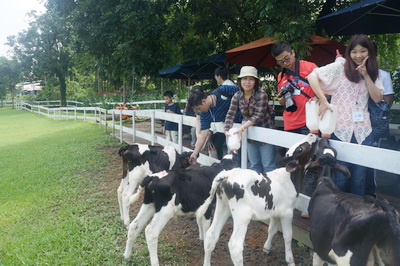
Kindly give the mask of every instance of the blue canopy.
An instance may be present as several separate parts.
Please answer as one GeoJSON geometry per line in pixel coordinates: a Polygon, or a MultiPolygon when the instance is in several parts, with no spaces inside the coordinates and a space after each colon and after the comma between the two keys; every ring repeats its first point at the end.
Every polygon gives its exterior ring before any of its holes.
{"type": "Polygon", "coordinates": [[[365,34],[375,34],[396,33],[400,33],[400,0],[366,0],[361,2],[340,10],[318,19],[317,21],[326,31],[330,35],[342,35],[365,34]]]}

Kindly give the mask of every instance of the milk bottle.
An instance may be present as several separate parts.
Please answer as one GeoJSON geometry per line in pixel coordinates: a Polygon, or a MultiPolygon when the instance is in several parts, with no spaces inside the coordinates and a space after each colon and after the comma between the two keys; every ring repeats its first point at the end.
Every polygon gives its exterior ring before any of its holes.
{"type": "Polygon", "coordinates": [[[240,147],[241,143],[239,139],[239,134],[233,134],[239,129],[237,128],[231,128],[228,133],[229,133],[230,137],[229,135],[227,139],[227,144],[230,150],[233,151],[237,151],[240,147]]]}

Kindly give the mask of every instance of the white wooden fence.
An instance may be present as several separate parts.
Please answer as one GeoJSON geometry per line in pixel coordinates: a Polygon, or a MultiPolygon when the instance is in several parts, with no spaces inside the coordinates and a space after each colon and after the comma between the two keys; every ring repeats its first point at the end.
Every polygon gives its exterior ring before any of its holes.
{"type": "MultiPolygon", "coordinates": [[[[97,107],[68,107],[52,108],[40,105],[34,105],[23,102],[19,102],[16,109],[22,109],[55,119],[59,119],[92,121],[102,127],[107,131],[109,130],[118,135],[117,131],[119,131],[119,138],[122,142],[125,133],[130,134],[132,138],[132,143],[135,143],[137,137],[148,140],[153,144],[168,145],[174,146],[179,152],[192,150],[182,145],[182,125],[195,126],[195,118],[187,116],[166,113],[162,110],[108,110],[97,107]],[[167,141],[164,137],[160,136],[155,133],[155,121],[158,119],[178,123],[178,144],[167,141]],[[150,118],[150,133],[137,130],[135,119],[132,119],[132,127],[127,127],[123,125],[122,115],[127,115],[135,117],[142,117],[150,118]],[[119,116],[119,120],[114,119],[119,116]]],[[[337,150],[339,160],[361,165],[396,174],[400,174],[400,152],[398,151],[365,146],[337,141],[331,141],[331,145],[337,150]]],[[[247,155],[246,151],[247,145],[247,139],[255,140],[287,148],[303,138],[303,135],[272,129],[256,127],[249,127],[243,135],[242,146],[242,166],[244,169],[247,165],[247,155]]],[[[307,210],[308,204],[310,197],[301,194],[296,204],[296,209],[301,210],[307,210]]],[[[203,154],[202,153],[198,159],[199,164],[208,165],[219,161],[203,154]]],[[[135,104],[140,104],[143,102],[136,102],[135,104]]],[[[144,102],[147,104],[153,102],[144,102]]],[[[160,101],[153,101],[157,103],[160,101]]]]}

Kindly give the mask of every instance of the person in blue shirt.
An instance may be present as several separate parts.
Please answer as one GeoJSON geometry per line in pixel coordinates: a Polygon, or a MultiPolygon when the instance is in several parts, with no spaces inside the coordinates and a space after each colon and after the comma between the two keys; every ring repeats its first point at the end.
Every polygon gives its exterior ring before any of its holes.
{"type": "MultiPolygon", "coordinates": [[[[175,143],[178,143],[178,124],[173,122],[167,121],[166,120],[164,125],[161,129],[162,133],[166,135],[166,139],[175,143]]],[[[173,102],[173,93],[170,91],[166,91],[163,96],[164,99],[166,104],[165,108],[165,112],[170,113],[178,114],[182,114],[180,108],[178,104],[173,102]]]]}
{"type": "MultiPolygon", "coordinates": [[[[200,117],[200,131],[197,137],[197,141],[193,152],[190,158],[190,163],[194,165],[197,161],[197,158],[207,139],[210,130],[212,134],[211,140],[217,151],[218,160],[223,158],[223,148],[226,138],[224,133],[224,123],[227,111],[230,109],[231,97],[240,89],[235,85],[221,85],[220,87],[208,94],[203,90],[201,86],[195,86],[191,91],[188,100],[189,106],[193,108],[200,117]]],[[[234,122],[240,122],[241,118],[240,112],[238,112],[234,122]]]]}

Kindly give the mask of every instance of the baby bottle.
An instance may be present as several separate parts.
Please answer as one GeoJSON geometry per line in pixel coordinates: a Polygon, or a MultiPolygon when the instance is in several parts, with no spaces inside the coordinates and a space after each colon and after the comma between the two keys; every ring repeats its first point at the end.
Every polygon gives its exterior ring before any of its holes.
{"type": "Polygon", "coordinates": [[[233,134],[239,129],[237,128],[231,128],[228,133],[229,133],[229,135],[227,139],[227,144],[230,150],[233,151],[237,151],[240,147],[241,144],[239,138],[239,134],[233,134]]]}
{"type": "Polygon", "coordinates": [[[306,124],[307,128],[310,130],[310,133],[317,134],[318,134],[319,125],[318,108],[319,106],[316,101],[309,101],[311,102],[307,102],[305,107],[306,109],[306,124]]]}
{"type": "Polygon", "coordinates": [[[330,106],[333,111],[327,110],[325,112],[322,119],[320,119],[319,124],[319,129],[321,132],[321,136],[326,138],[330,138],[331,135],[334,131],[336,126],[337,116],[337,106],[330,104],[330,106]]]}

